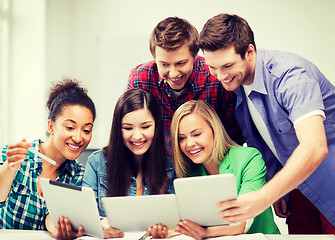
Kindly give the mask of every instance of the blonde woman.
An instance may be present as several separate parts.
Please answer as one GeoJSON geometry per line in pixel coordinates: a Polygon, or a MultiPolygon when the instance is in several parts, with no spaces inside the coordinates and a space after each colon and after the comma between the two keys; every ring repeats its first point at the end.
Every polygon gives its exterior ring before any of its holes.
{"type": "MultiPolygon", "coordinates": [[[[192,100],[181,105],[176,111],[173,117],[171,127],[171,143],[173,151],[173,159],[177,176],[178,177],[201,176],[218,174],[233,173],[236,178],[237,190],[239,195],[260,189],[265,183],[266,168],[260,152],[256,148],[243,147],[239,146],[229,137],[218,116],[211,106],[203,100],[192,100]]],[[[186,219],[181,220],[177,226],[176,231],[194,238],[199,239],[229,235],[233,235],[245,233],[254,233],[259,232],[267,234],[276,234],[280,233],[274,221],[271,209],[269,208],[253,219],[248,220],[235,225],[203,228],[197,224],[186,219]]]]}

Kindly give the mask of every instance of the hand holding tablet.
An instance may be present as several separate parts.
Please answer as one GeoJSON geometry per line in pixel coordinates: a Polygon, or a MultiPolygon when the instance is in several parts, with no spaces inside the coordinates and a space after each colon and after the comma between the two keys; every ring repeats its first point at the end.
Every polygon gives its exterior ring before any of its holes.
{"type": "MultiPolygon", "coordinates": [[[[225,225],[230,224],[221,219],[218,215],[219,209],[215,208],[217,203],[223,201],[236,198],[237,194],[235,178],[233,174],[215,175],[174,179],[174,185],[176,194],[170,194],[139,196],[107,197],[102,199],[106,214],[110,225],[114,228],[120,229],[121,232],[144,231],[149,227],[159,223],[165,225],[170,229],[174,229],[180,220],[186,219],[205,227],[225,225]]],[[[75,228],[83,225],[85,233],[103,238],[103,234],[93,190],[89,188],[76,186],[57,182],[41,178],[40,182],[51,217],[55,224],[58,217],[67,216],[75,228]]]]}
{"type": "Polygon", "coordinates": [[[221,219],[218,215],[220,209],[216,208],[216,204],[222,201],[237,198],[237,192],[235,176],[232,174],[215,175],[194,177],[174,179],[175,194],[171,194],[142,196],[108,197],[102,199],[107,217],[112,226],[118,228],[122,231],[144,231],[149,227],[158,223],[165,225],[170,229],[174,229],[179,220],[186,219],[205,227],[212,226],[228,225],[229,223],[221,219]]]}
{"type": "Polygon", "coordinates": [[[84,228],[84,231],[86,234],[96,236],[100,238],[104,238],[100,220],[100,219],[93,190],[91,188],[81,187],[73,185],[50,180],[45,178],[40,178],[39,180],[43,193],[49,212],[52,221],[55,226],[59,217],[68,217],[71,222],[72,226],[76,231],[81,224],[84,228]]]}

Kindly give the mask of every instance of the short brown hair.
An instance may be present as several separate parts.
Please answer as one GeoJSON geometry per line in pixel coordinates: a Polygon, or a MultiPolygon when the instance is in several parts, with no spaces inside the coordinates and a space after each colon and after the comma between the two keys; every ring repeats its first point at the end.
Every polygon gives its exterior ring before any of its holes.
{"type": "Polygon", "coordinates": [[[218,50],[222,48],[228,48],[234,46],[236,53],[241,55],[243,60],[250,43],[256,49],[253,32],[246,20],[236,15],[220,14],[213,17],[206,22],[200,34],[199,47],[204,51],[214,51],[218,50]]]}
{"type": "Polygon", "coordinates": [[[150,39],[150,49],[151,53],[155,58],[155,50],[156,46],[160,47],[166,50],[171,51],[176,49],[180,47],[186,43],[189,45],[189,50],[194,58],[198,54],[199,48],[198,40],[199,38],[198,32],[194,26],[184,19],[176,17],[168,17],[157,24],[152,33],[150,39]]]}

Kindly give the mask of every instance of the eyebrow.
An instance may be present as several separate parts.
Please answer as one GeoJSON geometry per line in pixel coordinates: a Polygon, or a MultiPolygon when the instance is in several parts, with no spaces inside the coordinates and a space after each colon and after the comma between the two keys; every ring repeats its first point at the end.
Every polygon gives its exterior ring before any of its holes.
{"type": "MultiPolygon", "coordinates": [[[[147,123],[152,123],[155,121],[149,120],[151,121],[142,122],[140,125],[149,124],[147,123]]],[[[125,122],[127,123],[122,123],[122,125],[135,125],[130,123],[129,123],[125,122]]]]}
{"type": "MultiPolygon", "coordinates": [[[[71,122],[75,124],[77,124],[77,122],[71,119],[65,119],[64,122],[68,122],[67,121],[71,122]]],[[[93,124],[89,122],[89,123],[84,124],[85,126],[89,125],[93,126],[93,124]]]]}
{"type": "MultiPolygon", "coordinates": [[[[191,134],[198,130],[201,130],[201,128],[197,128],[193,130],[192,129],[191,134]]],[[[186,135],[183,133],[178,133],[178,137],[180,135],[186,135]]]]}
{"type": "Polygon", "coordinates": [[[209,67],[214,68],[216,68],[212,66],[206,62],[204,63],[209,67]]]}
{"type": "Polygon", "coordinates": [[[223,65],[221,66],[225,66],[224,67],[228,65],[233,65],[237,62],[232,61],[234,62],[230,62],[226,63],[223,65]]]}
{"type": "Polygon", "coordinates": [[[226,63],[217,67],[214,67],[207,63],[205,63],[208,67],[213,68],[227,67],[227,65],[233,65],[236,63],[234,62],[229,62],[227,63],[226,63]]]}
{"type": "MultiPolygon", "coordinates": [[[[187,57],[186,59],[183,59],[176,62],[177,63],[184,62],[188,62],[188,61],[187,57]]],[[[170,64],[170,63],[160,60],[158,62],[166,64],[170,64]]]]}
{"type": "Polygon", "coordinates": [[[191,131],[191,134],[195,132],[196,131],[201,130],[201,128],[197,128],[191,131]]]}

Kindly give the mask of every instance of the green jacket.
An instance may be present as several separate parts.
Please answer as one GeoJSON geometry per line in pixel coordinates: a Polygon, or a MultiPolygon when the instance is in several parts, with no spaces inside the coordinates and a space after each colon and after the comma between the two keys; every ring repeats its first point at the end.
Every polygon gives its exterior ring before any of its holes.
{"type": "MultiPolygon", "coordinates": [[[[236,179],[237,191],[238,195],[240,195],[260,189],[265,183],[266,167],[261,154],[257,149],[248,147],[232,147],[228,152],[225,157],[223,162],[219,166],[219,174],[223,174],[230,173],[234,174],[236,179]]],[[[251,227],[247,233],[281,234],[274,220],[273,215],[271,208],[269,208],[255,218],[251,227]]],[[[203,165],[201,163],[195,170],[192,174],[192,176],[201,176],[208,175],[203,165]]]]}

